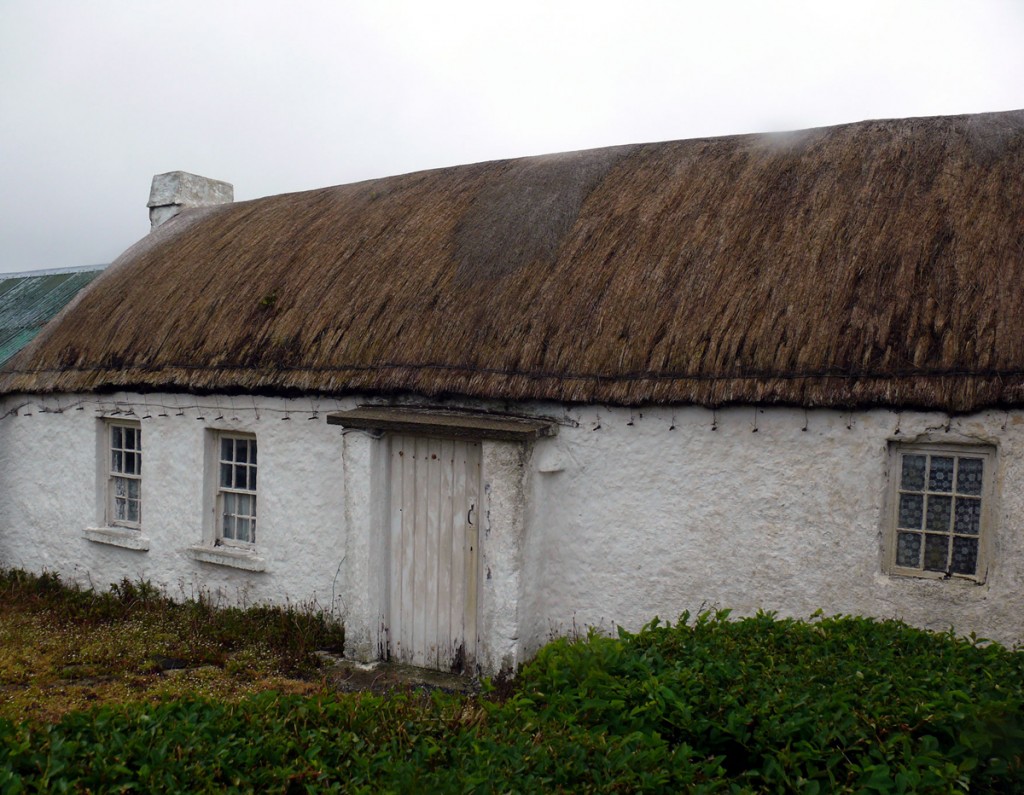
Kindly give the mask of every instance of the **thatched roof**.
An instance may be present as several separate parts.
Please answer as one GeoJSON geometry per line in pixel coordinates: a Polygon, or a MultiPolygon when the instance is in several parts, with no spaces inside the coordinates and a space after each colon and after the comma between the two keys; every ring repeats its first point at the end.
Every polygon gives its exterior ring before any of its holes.
{"type": "Polygon", "coordinates": [[[980,115],[866,122],[779,136],[740,136],[648,144],[455,167],[184,212],[129,250],[0,374],[0,391],[169,390],[275,393],[410,393],[610,403],[778,403],[811,406],[913,406],[959,411],[1024,402],[1024,111],[980,115]]]}

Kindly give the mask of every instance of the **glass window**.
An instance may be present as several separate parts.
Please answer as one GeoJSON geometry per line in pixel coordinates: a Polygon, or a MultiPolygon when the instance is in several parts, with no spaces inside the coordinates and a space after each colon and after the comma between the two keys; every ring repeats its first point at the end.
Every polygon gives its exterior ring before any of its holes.
{"type": "Polygon", "coordinates": [[[217,544],[252,546],[256,539],[256,499],[257,442],[254,437],[244,436],[221,435],[217,446],[219,455],[217,471],[218,485],[217,510],[217,544]]]}
{"type": "Polygon", "coordinates": [[[892,557],[894,573],[951,576],[956,575],[977,578],[982,576],[985,510],[991,498],[987,494],[995,458],[992,450],[921,445],[896,447],[896,476],[894,486],[892,557]]]}
{"type": "Polygon", "coordinates": [[[137,528],[141,527],[141,484],[142,462],[141,429],[138,425],[118,423],[107,424],[109,454],[107,524],[137,528]]]}

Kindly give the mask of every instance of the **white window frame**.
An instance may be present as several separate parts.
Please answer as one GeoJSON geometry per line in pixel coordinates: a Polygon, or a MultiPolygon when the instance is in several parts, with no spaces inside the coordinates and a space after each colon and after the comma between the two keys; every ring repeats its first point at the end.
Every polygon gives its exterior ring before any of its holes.
{"type": "Polygon", "coordinates": [[[996,466],[997,462],[996,451],[992,446],[922,442],[890,444],[888,511],[886,525],[886,571],[892,575],[944,580],[955,579],[984,582],[988,567],[988,548],[994,531],[996,466]],[[974,573],[952,572],[952,548],[956,538],[977,539],[977,555],[974,573]],[[961,459],[982,459],[983,469],[980,493],[959,490],[958,476],[961,459]],[[928,500],[931,494],[938,498],[952,497],[947,530],[928,532],[928,500]],[[931,488],[929,472],[933,457],[954,457],[954,468],[949,492],[931,488]],[[936,538],[948,535],[949,545],[946,556],[946,569],[941,571],[926,569],[926,539],[930,536],[936,538]],[[959,500],[980,500],[977,535],[957,530],[957,506],[959,500]],[[903,488],[903,458],[908,455],[926,456],[922,488],[903,488]],[[901,495],[922,497],[920,529],[901,527],[900,511],[901,495]],[[920,536],[917,567],[898,562],[900,532],[920,536]]]}
{"type": "Polygon", "coordinates": [[[103,454],[105,461],[105,526],[141,530],[143,513],[142,486],[142,460],[141,423],[109,420],[104,423],[104,435],[103,454]],[[124,496],[126,508],[125,513],[129,513],[127,506],[132,502],[137,503],[137,518],[133,520],[129,518],[118,518],[117,500],[121,498],[117,493],[117,487],[120,482],[136,483],[137,497],[131,498],[129,486],[124,496]],[[123,435],[126,430],[131,431],[135,444],[131,447],[127,446],[123,435]],[[115,444],[115,437],[118,433],[122,437],[119,444],[115,444]]]}
{"type": "Polygon", "coordinates": [[[254,434],[220,431],[214,434],[214,447],[212,459],[212,474],[214,494],[214,545],[245,550],[255,550],[257,537],[257,488],[258,454],[257,439],[254,434]],[[230,523],[235,526],[228,528],[226,511],[238,498],[250,498],[250,511],[243,513],[237,510],[230,511],[230,523]],[[248,540],[239,538],[239,519],[246,524],[248,540]],[[225,458],[225,442],[231,442],[231,455],[225,458]]]}

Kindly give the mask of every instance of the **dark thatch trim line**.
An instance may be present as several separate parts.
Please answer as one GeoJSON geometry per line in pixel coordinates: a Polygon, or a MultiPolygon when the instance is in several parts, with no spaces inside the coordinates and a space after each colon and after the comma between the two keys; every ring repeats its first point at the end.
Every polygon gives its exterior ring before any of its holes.
{"type": "MultiPolygon", "coordinates": [[[[883,371],[853,371],[825,370],[798,372],[752,371],[717,374],[693,372],[664,372],[642,371],[618,373],[576,372],[544,372],[502,369],[442,363],[416,363],[385,362],[372,365],[292,366],[274,364],[263,370],[253,369],[258,372],[330,373],[369,372],[387,369],[410,370],[435,370],[474,375],[479,374],[550,380],[611,382],[622,381],[715,381],[833,379],[855,380],[868,379],[890,380],[928,378],[992,378],[1003,379],[1024,378],[1024,368],[1000,370],[934,369],[907,369],[883,371]]],[[[243,364],[198,365],[181,362],[150,367],[139,365],[123,369],[100,365],[87,367],[24,369],[6,369],[5,374],[32,375],[110,372],[120,376],[131,371],[149,374],[175,370],[220,372],[249,369],[243,364]]],[[[140,380],[139,387],[146,385],[140,380]]]]}
{"type": "Polygon", "coordinates": [[[958,412],[1024,404],[1024,110],[980,115],[864,122],[782,136],[742,136],[657,143],[455,167],[185,212],[130,249],[0,373],[0,394],[115,389],[276,394],[409,394],[576,403],[913,407],[958,412]]]}

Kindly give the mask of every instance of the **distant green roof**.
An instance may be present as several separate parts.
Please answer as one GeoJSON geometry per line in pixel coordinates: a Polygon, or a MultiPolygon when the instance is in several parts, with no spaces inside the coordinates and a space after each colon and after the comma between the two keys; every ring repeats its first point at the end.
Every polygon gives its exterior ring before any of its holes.
{"type": "Polygon", "coordinates": [[[92,281],[103,270],[102,265],[11,274],[0,274],[0,366],[36,336],[45,324],[73,299],[78,292],[92,281]]]}

